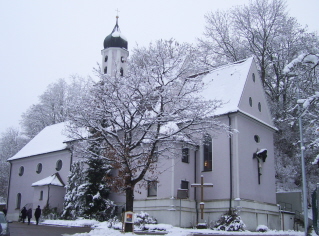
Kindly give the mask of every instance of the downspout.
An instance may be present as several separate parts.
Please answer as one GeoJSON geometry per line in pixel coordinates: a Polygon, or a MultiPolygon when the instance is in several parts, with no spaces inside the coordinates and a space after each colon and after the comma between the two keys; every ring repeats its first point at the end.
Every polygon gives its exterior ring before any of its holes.
{"type": "Polygon", "coordinates": [[[50,200],[50,183],[48,186],[48,193],[47,202],[47,206],[48,210],[50,207],[49,202],[50,202],[49,198],[50,200]]]}
{"type": "Polygon", "coordinates": [[[69,169],[71,173],[71,170],[73,162],[73,148],[74,150],[73,145],[72,143],[72,147],[70,143],[71,148],[70,146],[69,150],[71,154],[70,157],[70,165],[69,169]]]}
{"type": "MultiPolygon", "coordinates": [[[[194,161],[195,159],[194,168],[194,183],[198,183],[195,181],[197,180],[196,175],[197,177],[197,155],[198,149],[197,147],[194,153],[194,161]]],[[[194,188],[194,199],[195,203],[196,217],[196,226],[198,223],[198,206],[197,197],[196,199],[197,191],[196,193],[197,188],[194,188]]]]}
{"type": "MultiPolygon", "coordinates": [[[[232,157],[233,159],[232,146],[232,135],[229,134],[229,156],[230,164],[229,168],[230,170],[230,191],[229,208],[229,213],[231,213],[232,207],[233,190],[233,170],[232,166],[233,162],[232,157]]],[[[231,129],[232,124],[230,115],[228,113],[229,127],[229,132],[231,129]]]]}

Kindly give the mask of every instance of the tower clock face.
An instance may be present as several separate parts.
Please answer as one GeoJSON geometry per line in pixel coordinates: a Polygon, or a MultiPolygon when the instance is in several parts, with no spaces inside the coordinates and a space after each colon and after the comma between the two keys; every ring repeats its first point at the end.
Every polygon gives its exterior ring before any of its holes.
{"type": "Polygon", "coordinates": [[[121,57],[121,62],[124,63],[125,62],[124,57],[121,57]]]}

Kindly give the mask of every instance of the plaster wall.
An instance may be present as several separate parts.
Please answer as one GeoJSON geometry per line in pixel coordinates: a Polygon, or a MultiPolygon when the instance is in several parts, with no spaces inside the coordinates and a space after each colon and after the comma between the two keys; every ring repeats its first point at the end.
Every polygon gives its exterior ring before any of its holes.
{"type": "MultiPolygon", "coordinates": [[[[18,159],[11,161],[11,171],[10,176],[11,176],[9,192],[8,199],[8,216],[7,214],[9,220],[17,220],[20,212],[23,206],[27,204],[32,202],[34,198],[34,188],[30,186],[35,182],[45,178],[57,172],[59,173],[62,180],[66,185],[70,167],[70,153],[67,149],[62,151],[54,152],[46,154],[38,155],[31,157],[18,159]],[[60,171],[56,171],[56,163],[58,160],[62,160],[62,167],[60,171]],[[18,193],[21,193],[21,203],[20,208],[17,208],[17,197],[18,193]],[[42,163],[42,170],[39,174],[36,172],[38,163],[42,163]],[[24,172],[22,176],[19,175],[19,170],[22,165],[24,168],[24,172]]],[[[63,204],[63,200],[60,204],[59,205],[63,204]]]]}

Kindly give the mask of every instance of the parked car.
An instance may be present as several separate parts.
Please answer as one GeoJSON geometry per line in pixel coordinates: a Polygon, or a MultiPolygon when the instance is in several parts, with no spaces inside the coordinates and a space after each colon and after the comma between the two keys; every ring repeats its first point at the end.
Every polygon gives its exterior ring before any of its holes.
{"type": "Polygon", "coordinates": [[[6,218],[4,213],[2,212],[0,212],[0,236],[10,236],[9,225],[9,224],[6,218]]]}

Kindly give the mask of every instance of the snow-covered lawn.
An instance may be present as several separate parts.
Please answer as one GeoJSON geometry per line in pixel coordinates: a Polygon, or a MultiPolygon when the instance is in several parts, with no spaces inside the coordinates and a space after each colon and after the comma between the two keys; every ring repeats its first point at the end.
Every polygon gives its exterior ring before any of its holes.
{"type": "MultiPolygon", "coordinates": [[[[154,228],[158,228],[165,229],[167,233],[166,236],[189,236],[195,233],[206,233],[210,234],[214,233],[216,235],[220,234],[221,235],[225,234],[230,235],[262,235],[266,236],[273,235],[280,235],[301,236],[305,234],[303,232],[287,231],[270,231],[263,233],[259,233],[247,231],[243,232],[230,232],[216,231],[208,229],[187,229],[176,227],[170,225],[164,224],[157,224],[155,225],[149,224],[146,226],[150,229],[154,228]]],[[[92,230],[88,233],[82,233],[74,234],[74,236],[106,236],[104,235],[113,236],[123,236],[123,233],[118,230],[113,229],[109,227],[109,222],[100,222],[93,220],[79,219],[74,221],[60,220],[46,220],[41,223],[44,224],[66,226],[74,227],[87,226],[92,227],[92,230]]],[[[137,235],[131,233],[124,234],[128,236],[137,235]]],[[[314,232],[313,235],[317,235],[314,232]]]]}

